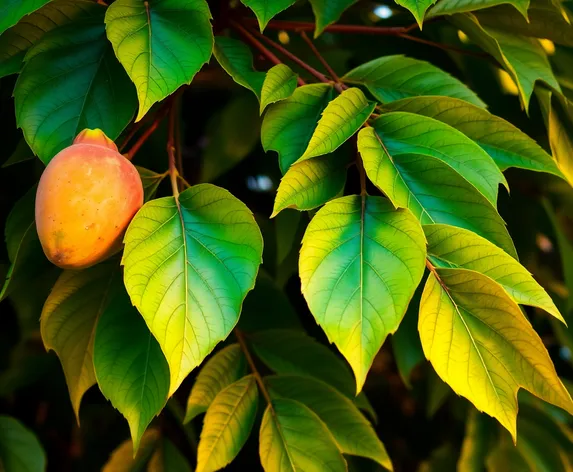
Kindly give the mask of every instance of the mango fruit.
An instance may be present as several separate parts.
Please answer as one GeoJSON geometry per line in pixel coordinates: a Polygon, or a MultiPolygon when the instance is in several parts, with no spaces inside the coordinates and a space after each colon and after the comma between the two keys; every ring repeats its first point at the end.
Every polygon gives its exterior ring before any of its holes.
{"type": "Polygon", "coordinates": [[[72,145],[59,152],[48,164],[42,175],[37,189],[35,205],[35,218],[38,235],[45,254],[52,263],[64,269],[82,269],[97,264],[120,250],[124,234],[130,222],[143,203],[144,193],[141,179],[136,169],[130,161],[120,154],[115,144],[99,129],[86,129],[77,136],[72,145]]]}

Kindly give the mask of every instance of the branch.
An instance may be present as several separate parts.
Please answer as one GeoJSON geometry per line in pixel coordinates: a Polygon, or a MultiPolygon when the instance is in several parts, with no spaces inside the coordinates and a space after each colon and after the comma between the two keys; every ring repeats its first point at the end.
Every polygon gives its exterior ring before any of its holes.
{"type": "Polygon", "coordinates": [[[174,102],[172,102],[169,112],[168,138],[167,143],[167,150],[169,161],[169,172],[172,189],[174,197],[178,200],[179,194],[178,182],[177,178],[179,174],[177,169],[176,162],[175,133],[175,129],[177,113],[177,109],[174,102]]]}
{"type": "MultiPolygon", "coordinates": [[[[167,115],[169,111],[171,104],[171,98],[169,101],[163,105],[161,109],[158,111],[155,119],[149,127],[143,133],[130,149],[125,155],[128,160],[132,160],[134,156],[151,135],[156,131],[159,126],[161,122],[167,115]]],[[[134,129],[128,136],[126,140],[120,149],[123,149],[127,143],[133,136],[142,126],[136,126],[140,123],[136,123],[134,129]]]]}
{"type": "Polygon", "coordinates": [[[341,83],[340,79],[336,73],[320,53],[312,41],[305,32],[306,31],[301,31],[300,34],[302,38],[307,44],[311,50],[317,58],[325,68],[335,82],[341,83]]]}
{"type": "Polygon", "coordinates": [[[263,379],[258,370],[250,352],[243,333],[239,329],[235,328],[234,332],[243,353],[259,387],[263,396],[268,404],[272,406],[272,401],[263,379]]]}
{"type": "Polygon", "coordinates": [[[444,50],[456,52],[462,54],[469,55],[486,59],[498,66],[498,64],[488,53],[482,52],[476,52],[464,49],[462,49],[452,45],[441,43],[436,42],[407,34],[399,34],[398,37],[409,40],[424,44],[444,50]]]}

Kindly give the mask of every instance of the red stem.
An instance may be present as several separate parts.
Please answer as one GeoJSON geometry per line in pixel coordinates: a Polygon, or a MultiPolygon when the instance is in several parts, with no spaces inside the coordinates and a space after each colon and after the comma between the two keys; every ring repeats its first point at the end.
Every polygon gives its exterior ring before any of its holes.
{"type": "Polygon", "coordinates": [[[340,79],[336,73],[320,53],[312,41],[308,36],[305,31],[301,31],[300,34],[302,38],[307,44],[311,50],[327,71],[335,82],[340,83],[340,79]]]}
{"type": "Polygon", "coordinates": [[[125,155],[128,160],[132,160],[134,156],[151,135],[156,131],[160,124],[167,114],[169,110],[170,106],[165,106],[159,110],[155,119],[151,125],[145,130],[139,138],[125,155]]]}
{"type": "MultiPolygon", "coordinates": [[[[375,26],[353,25],[336,24],[327,26],[324,31],[336,33],[349,33],[362,34],[396,36],[410,32],[419,26],[415,23],[405,27],[385,27],[375,26]]],[[[315,31],[315,24],[311,22],[297,21],[292,21],[272,20],[267,24],[266,29],[274,30],[297,31],[315,31]]],[[[258,22],[252,18],[242,18],[240,22],[256,27],[258,22]]]]}

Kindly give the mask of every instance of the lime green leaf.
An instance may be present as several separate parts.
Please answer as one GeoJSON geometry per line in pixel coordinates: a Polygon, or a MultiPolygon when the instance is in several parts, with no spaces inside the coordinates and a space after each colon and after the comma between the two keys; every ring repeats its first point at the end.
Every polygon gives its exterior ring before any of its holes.
{"type": "Polygon", "coordinates": [[[103,394],[128,421],[135,450],[137,451],[142,436],[150,422],[163,408],[166,402],[169,389],[169,367],[156,340],[152,336],[144,321],[131,303],[123,285],[111,296],[108,305],[98,319],[93,350],[93,361],[97,382],[103,394]]]}
{"type": "Polygon", "coordinates": [[[167,173],[159,174],[155,172],[145,168],[139,166],[135,166],[138,172],[142,182],[144,191],[144,201],[148,201],[152,199],[155,195],[160,184],[167,175],[167,173]]]}
{"type": "Polygon", "coordinates": [[[516,438],[517,392],[522,387],[544,400],[573,413],[573,401],[558,377],[552,362],[542,342],[520,310],[499,284],[484,275],[465,269],[450,269],[438,268],[429,277],[425,287],[420,308],[419,329],[424,352],[438,374],[456,393],[469,399],[478,409],[494,417],[516,438]]]}
{"type": "Polygon", "coordinates": [[[247,369],[246,360],[238,344],[233,344],[216,353],[204,366],[199,373],[187,401],[187,408],[184,423],[189,422],[198,415],[206,411],[218,393],[225,388],[242,377],[247,373],[247,369]]]}
{"type": "Polygon", "coordinates": [[[504,184],[507,188],[507,183],[503,175],[491,157],[473,141],[457,130],[437,120],[423,116],[405,112],[392,112],[383,115],[376,119],[373,125],[375,131],[388,155],[394,160],[402,155],[432,157],[440,160],[456,171],[494,205],[496,204],[499,184],[504,184]]]}
{"type": "Polygon", "coordinates": [[[405,154],[390,157],[373,128],[365,128],[358,135],[358,145],[366,172],[370,180],[388,196],[395,206],[409,208],[420,220],[422,224],[444,223],[469,229],[485,237],[501,247],[512,256],[516,256],[515,248],[503,221],[492,204],[471,185],[450,167],[439,160],[428,156],[417,156],[405,154]]]}
{"type": "Polygon", "coordinates": [[[228,465],[238,454],[249,436],[255,420],[258,401],[258,388],[254,376],[249,375],[234,383],[218,393],[206,413],[198,447],[197,472],[214,472],[228,465]]]}
{"type": "Polygon", "coordinates": [[[227,191],[209,184],[202,184],[187,189],[177,197],[167,197],[147,202],[133,219],[126,233],[123,259],[125,284],[133,304],[137,307],[160,345],[169,364],[171,375],[170,395],[174,392],[189,372],[201,363],[219,342],[227,337],[237,322],[244,297],[253,288],[262,253],[262,240],[260,232],[249,209],[227,191]]]}
{"type": "Polygon", "coordinates": [[[424,225],[424,230],[428,243],[428,255],[433,263],[441,267],[460,268],[469,269],[483,274],[499,283],[516,303],[539,307],[563,322],[565,321],[552,300],[543,288],[536,282],[532,276],[519,262],[484,238],[468,230],[441,224],[424,225]]]}
{"type": "Polygon", "coordinates": [[[329,430],[343,453],[370,458],[389,470],[392,470],[392,464],[384,446],[377,436],[371,425],[350,400],[322,381],[307,377],[289,375],[265,377],[265,382],[270,388],[271,396],[276,395],[302,403],[312,410],[322,420],[329,430]]]}
{"type": "Polygon", "coordinates": [[[249,94],[242,94],[229,101],[220,113],[213,115],[207,126],[206,138],[207,144],[203,152],[202,158],[201,181],[213,181],[233,168],[251,153],[258,143],[261,120],[257,101],[249,94]]]}
{"type": "Polygon", "coordinates": [[[135,454],[131,439],[124,442],[114,450],[109,459],[102,469],[102,472],[137,472],[142,471],[152,455],[161,439],[159,431],[155,429],[148,429],[141,439],[140,447],[135,454]]]}
{"type": "Polygon", "coordinates": [[[261,138],[264,151],[274,150],[279,154],[279,162],[281,170],[284,174],[292,164],[298,160],[304,153],[317,126],[318,121],[321,114],[333,96],[333,87],[327,84],[312,84],[300,87],[295,90],[292,96],[285,100],[270,106],[264,117],[261,129],[261,138]]]}
{"type": "Polygon", "coordinates": [[[256,96],[259,101],[261,100],[261,93],[266,74],[263,72],[255,71],[253,67],[253,56],[251,50],[242,41],[223,36],[217,36],[215,39],[214,54],[218,62],[223,68],[233,79],[237,83],[242,86],[251,90],[256,96]]]}
{"type": "Polygon", "coordinates": [[[316,38],[322,33],[327,26],[339,20],[343,12],[358,0],[310,0],[311,5],[316,21],[316,26],[314,36],[316,38]]]}
{"type": "Polygon", "coordinates": [[[517,35],[481,25],[476,17],[471,14],[456,14],[451,17],[451,21],[473,41],[497,60],[512,77],[518,88],[522,104],[527,113],[529,109],[529,103],[536,82],[544,82],[555,90],[560,92],[560,86],[552,71],[547,55],[537,39],[517,35]]]}
{"type": "Polygon", "coordinates": [[[260,431],[260,446],[259,450],[261,462],[265,472],[295,472],[299,471],[312,472],[347,472],[347,465],[332,435],[319,417],[307,407],[299,402],[287,399],[275,399],[266,409],[263,418],[260,431]]]}
{"type": "Polygon", "coordinates": [[[366,121],[374,110],[376,104],[368,101],[361,90],[357,88],[349,88],[343,92],[328,104],[324,110],[316,128],[304,153],[297,161],[298,163],[310,158],[327,154],[334,151],[353,135],[366,121]]]}
{"type": "Polygon", "coordinates": [[[0,35],[9,28],[13,26],[17,23],[25,16],[37,10],[50,1],[51,0],[4,0],[3,4],[0,7],[0,35]]]}
{"type": "Polygon", "coordinates": [[[274,16],[283,11],[295,3],[296,0],[241,0],[241,3],[250,8],[255,14],[257,18],[261,32],[264,30],[268,23],[274,16]]]}
{"type": "Polygon", "coordinates": [[[33,432],[26,427],[16,419],[8,416],[0,416],[0,468],[8,472],[44,472],[46,468],[46,457],[42,446],[33,432]]]}
{"type": "Polygon", "coordinates": [[[457,129],[473,140],[485,150],[496,163],[501,170],[505,170],[510,167],[516,167],[529,170],[547,172],[555,175],[562,176],[554,160],[535,141],[513,125],[483,109],[458,99],[435,96],[402,99],[385,106],[389,111],[401,111],[419,114],[433,118],[457,129]]]}
{"type": "Polygon", "coordinates": [[[0,77],[16,73],[20,71],[26,51],[43,37],[49,31],[74,21],[92,16],[102,15],[102,7],[93,1],[83,0],[58,0],[47,4],[39,10],[22,19],[19,23],[4,32],[0,37],[0,77]]]}
{"type": "Polygon", "coordinates": [[[105,19],[107,35],[119,60],[136,86],[139,103],[139,110],[136,121],[140,120],[153,104],[164,99],[182,85],[191,83],[194,76],[210,58],[213,47],[213,35],[210,22],[211,16],[206,0],[151,0],[144,2],[137,0],[117,0],[108,7],[105,19]]]}
{"type": "Polygon", "coordinates": [[[424,234],[416,218],[407,210],[394,208],[389,201],[381,197],[357,196],[347,196],[327,203],[312,219],[306,231],[301,249],[299,267],[303,294],[314,317],[351,365],[356,378],[357,392],[361,389],[374,358],[387,336],[396,331],[424,271],[426,251],[424,234]]]}
{"type": "Polygon", "coordinates": [[[485,107],[484,102],[462,82],[435,66],[427,62],[399,55],[392,55],[379,58],[361,65],[346,74],[342,79],[346,83],[351,84],[364,85],[376,99],[384,103],[389,103],[393,101],[414,96],[437,95],[448,96],[466,101],[480,107],[485,107]]]}
{"type": "Polygon", "coordinates": [[[165,438],[163,438],[153,454],[147,467],[147,472],[191,472],[191,468],[183,455],[171,441],[165,438]]]}
{"type": "Polygon", "coordinates": [[[44,35],[27,53],[24,67],[18,79],[14,92],[17,124],[22,129],[27,142],[36,155],[46,164],[63,148],[69,146],[80,131],[86,128],[101,128],[112,141],[118,136],[132,118],[136,108],[135,90],[114,56],[112,48],[106,38],[103,17],[105,10],[102,6],[98,14],[71,22],[44,35]]]}
{"type": "Polygon", "coordinates": [[[502,4],[509,4],[519,12],[524,18],[528,18],[528,9],[530,4],[530,0],[439,0],[433,8],[431,8],[427,15],[427,19],[441,15],[450,15],[456,13],[468,12],[485,9],[502,4]]]}
{"type": "Polygon", "coordinates": [[[37,186],[34,186],[15,204],[6,221],[5,232],[6,245],[9,259],[11,263],[2,286],[0,286],[0,301],[20,289],[26,289],[29,283],[52,266],[44,254],[36,231],[34,209],[35,197],[37,186]]]}
{"type": "Polygon", "coordinates": [[[291,96],[297,87],[297,80],[298,76],[287,66],[283,64],[277,64],[270,69],[266,74],[262,87],[261,94],[260,112],[261,114],[268,105],[285,99],[291,96]]]}
{"type": "Polygon", "coordinates": [[[528,10],[528,16],[521,16],[511,7],[504,5],[498,7],[485,10],[477,15],[479,21],[482,25],[502,30],[508,32],[536,38],[545,38],[566,46],[573,46],[573,27],[571,23],[571,14],[566,11],[565,16],[562,10],[564,7],[558,8],[549,0],[533,0],[528,10]]]}
{"type": "Polygon", "coordinates": [[[79,409],[83,395],[96,381],[93,363],[93,352],[95,332],[98,319],[107,306],[114,282],[119,282],[119,268],[116,260],[111,260],[81,271],[65,270],[58,279],[45,303],[41,316],[41,331],[42,339],[47,350],[54,350],[62,363],[74,411],[79,422],[79,409]]]}
{"type": "Polygon", "coordinates": [[[492,441],[494,437],[493,421],[489,417],[484,414],[480,414],[476,409],[471,408],[467,417],[465,436],[462,444],[460,456],[457,466],[458,472],[482,472],[485,468],[485,461],[490,449],[493,445],[492,441]]]}
{"type": "Polygon", "coordinates": [[[415,18],[421,30],[422,29],[424,17],[428,8],[434,4],[437,0],[395,0],[397,4],[398,4],[409,10],[415,18]]]}
{"type": "Polygon", "coordinates": [[[275,199],[272,217],[276,216],[279,212],[286,208],[293,208],[299,210],[310,210],[322,205],[339,195],[344,188],[346,181],[346,171],[352,157],[345,148],[341,148],[333,153],[300,162],[292,165],[281,180],[275,199]]]}

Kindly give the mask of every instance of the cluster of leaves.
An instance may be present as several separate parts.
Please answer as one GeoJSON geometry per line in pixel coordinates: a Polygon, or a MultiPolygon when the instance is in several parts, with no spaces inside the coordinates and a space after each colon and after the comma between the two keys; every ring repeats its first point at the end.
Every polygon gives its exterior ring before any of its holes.
{"type": "MultiPolygon", "coordinates": [[[[534,470],[532,463],[553,450],[547,471],[572,468],[571,439],[564,431],[567,418],[529,396],[517,432],[517,393],[520,388],[572,414],[573,402],[544,345],[520,305],[535,307],[550,315],[561,338],[571,342],[566,326],[570,307],[562,314],[546,291],[519,261],[515,245],[497,209],[499,184],[508,187],[503,171],[513,167],[552,175],[567,184],[573,183],[573,89],[570,69],[555,73],[540,37],[562,46],[573,46],[571,14],[559,0],[512,1],[500,6],[497,0],[396,1],[412,13],[418,25],[440,17],[480,49],[515,84],[523,110],[528,113],[535,93],[545,121],[551,155],[527,134],[486,109],[486,104],[467,85],[430,63],[402,55],[383,55],[330,79],[294,57],[294,62],[319,83],[309,83],[267,50],[262,33],[274,16],[292,6],[296,0],[241,0],[256,15],[261,34],[232,20],[214,36],[210,8],[205,0],[116,0],[108,6],[85,0],[22,1],[0,6],[0,76],[19,74],[14,90],[16,120],[32,153],[46,164],[84,128],[101,128],[111,139],[119,138],[131,121],[162,114],[160,102],[190,82],[212,57],[236,83],[252,92],[259,103],[262,148],[277,153],[281,176],[271,217],[296,210],[310,214],[298,260],[302,293],[316,321],[353,370],[326,347],[307,336],[290,320],[265,321],[267,306],[250,319],[239,319],[245,297],[255,286],[276,284],[260,270],[264,239],[250,209],[226,189],[203,182],[179,192],[176,168],[160,174],[139,167],[147,200],[126,231],[123,254],[83,271],[57,270],[44,259],[34,225],[34,187],[14,207],[5,226],[9,264],[0,299],[14,297],[41,277],[51,290],[41,312],[41,336],[46,349],[55,351],[63,365],[73,409],[79,421],[81,398],[95,384],[128,421],[132,439],[119,447],[106,467],[129,463],[155,470],[185,470],[189,467],[181,453],[157,428],[147,429],[188,375],[224,342],[201,368],[188,398],[184,424],[205,413],[197,455],[197,471],[216,471],[236,458],[258,422],[260,463],[266,471],[348,471],[348,456],[364,456],[391,471],[392,462],[364,412],[373,417],[372,407],[361,392],[375,358],[390,333],[398,366],[407,383],[414,366],[427,358],[442,381],[508,430],[518,448],[485,415],[471,414],[459,464],[465,470],[534,470]],[[253,52],[242,37],[277,63],[265,71],[255,70],[253,52]],[[153,198],[168,172],[173,176],[173,196],[153,198]],[[356,165],[360,192],[348,192],[347,170],[356,165]]],[[[21,443],[42,450],[19,422],[4,416],[0,420],[0,461],[8,471],[21,443]]],[[[249,151],[218,143],[203,170],[202,180],[211,181],[229,169],[249,151]]],[[[354,0],[309,0],[316,18],[316,38],[338,20],[354,0]]],[[[45,459],[38,452],[29,470],[43,470],[45,459]]],[[[413,27],[400,27],[387,33],[406,37],[413,27]]],[[[561,254],[573,255],[563,238],[561,254]]]]}

